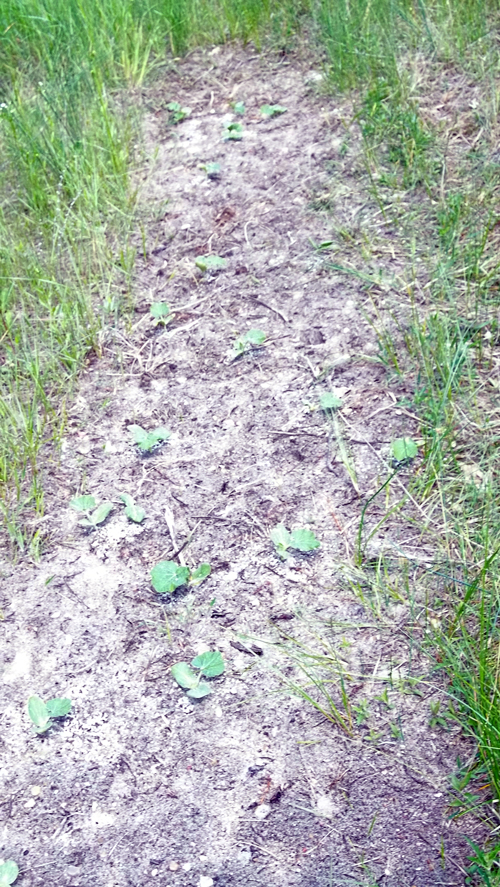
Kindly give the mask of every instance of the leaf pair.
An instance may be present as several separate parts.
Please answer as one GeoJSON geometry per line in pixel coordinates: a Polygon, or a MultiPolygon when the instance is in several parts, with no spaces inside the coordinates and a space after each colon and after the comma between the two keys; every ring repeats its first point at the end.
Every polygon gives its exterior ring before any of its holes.
{"type": "Polygon", "coordinates": [[[218,651],[208,651],[192,659],[191,667],[199,670],[194,672],[188,663],[182,662],[173,666],[171,670],[172,675],[181,688],[188,690],[187,695],[192,698],[202,698],[212,692],[212,688],[201,680],[202,677],[209,678],[215,677],[223,674],[225,667],[221,653],[218,651]]]}
{"type": "Polygon", "coordinates": [[[191,572],[189,567],[180,565],[173,561],[160,561],[151,571],[151,579],[153,587],[159,594],[171,594],[178,588],[184,585],[188,582],[193,586],[198,586],[210,575],[211,569],[210,564],[206,563],[201,564],[197,569],[191,572]]]}
{"type": "Polygon", "coordinates": [[[156,322],[156,326],[159,324],[166,326],[174,317],[170,310],[170,308],[168,304],[164,302],[155,302],[150,307],[150,314],[156,322]]]}
{"type": "Polygon", "coordinates": [[[235,340],[233,347],[235,352],[235,357],[241,356],[245,351],[262,346],[266,338],[266,334],[262,330],[256,329],[251,329],[242,336],[235,340]]]}
{"type": "Polygon", "coordinates": [[[195,262],[196,266],[203,272],[221,270],[227,267],[227,260],[217,255],[209,255],[205,256],[200,256],[196,257],[195,262]]]}
{"type": "Polygon", "coordinates": [[[241,140],[243,137],[243,127],[241,123],[234,122],[226,124],[223,137],[225,141],[232,140],[241,140]]]}
{"type": "Polygon", "coordinates": [[[146,453],[151,452],[160,447],[170,436],[170,431],[164,428],[158,428],[148,432],[140,426],[136,425],[130,425],[129,429],[132,435],[133,441],[138,447],[141,452],[146,453]]]}
{"type": "Polygon", "coordinates": [[[141,523],[145,517],[145,511],[140,507],[136,505],[134,500],[127,492],[120,495],[121,500],[125,503],[125,515],[134,522],[141,523]]]}
{"type": "Polygon", "coordinates": [[[56,718],[64,717],[71,711],[71,700],[67,698],[58,698],[50,699],[45,704],[39,696],[31,696],[28,701],[28,713],[31,720],[33,722],[35,731],[40,734],[46,732],[52,725],[52,721],[56,718]]]}
{"type": "Polygon", "coordinates": [[[418,445],[410,438],[407,437],[394,440],[391,448],[395,467],[400,467],[406,465],[414,459],[418,452],[418,445]]]}
{"type": "Polygon", "coordinates": [[[287,108],[282,106],[278,104],[272,105],[266,104],[261,107],[261,112],[264,116],[269,118],[280,115],[287,112],[287,108]]]}
{"type": "Polygon", "coordinates": [[[95,528],[100,524],[104,522],[111,511],[113,507],[112,503],[104,501],[100,505],[96,507],[96,501],[94,497],[89,495],[85,495],[72,499],[69,506],[78,511],[87,513],[87,517],[79,521],[79,525],[85,527],[95,528]]]}
{"type": "Polygon", "coordinates": [[[275,546],[277,554],[284,560],[287,556],[287,549],[292,548],[304,552],[308,552],[320,547],[320,542],[315,536],[313,532],[307,529],[299,529],[289,532],[284,525],[280,524],[271,531],[271,539],[275,546]]]}
{"type": "Polygon", "coordinates": [[[187,107],[183,107],[177,102],[170,102],[167,106],[167,110],[170,112],[169,117],[169,123],[175,125],[182,121],[191,114],[191,109],[187,107]]]}
{"type": "Polygon", "coordinates": [[[19,872],[17,864],[12,860],[8,860],[0,865],[0,887],[8,887],[17,879],[19,872]]]}

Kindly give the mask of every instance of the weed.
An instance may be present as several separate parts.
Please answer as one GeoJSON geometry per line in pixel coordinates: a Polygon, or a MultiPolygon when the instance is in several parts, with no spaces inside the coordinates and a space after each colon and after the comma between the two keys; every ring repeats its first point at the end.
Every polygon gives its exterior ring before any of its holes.
{"type": "Polygon", "coordinates": [[[225,124],[223,136],[224,141],[238,141],[242,140],[243,136],[243,127],[241,123],[235,122],[230,122],[225,124]]]}
{"type": "Polygon", "coordinates": [[[299,529],[289,532],[284,525],[280,524],[271,531],[271,541],[274,543],[276,552],[283,561],[288,555],[288,549],[291,548],[303,552],[310,552],[320,547],[320,543],[311,530],[305,529],[299,529]]]}
{"type": "Polygon", "coordinates": [[[169,305],[164,302],[155,302],[150,307],[150,314],[155,321],[156,326],[160,324],[165,327],[172,320],[174,315],[171,313],[169,305]]]}
{"type": "Polygon", "coordinates": [[[440,699],[430,703],[430,707],[431,715],[429,721],[429,726],[433,728],[438,727],[442,727],[448,730],[448,723],[447,718],[440,713],[441,705],[440,699]]]}
{"type": "Polygon", "coordinates": [[[181,122],[185,120],[191,113],[191,109],[187,107],[182,107],[179,103],[174,101],[167,104],[167,109],[169,112],[169,124],[176,125],[181,122]]]}
{"type": "Polygon", "coordinates": [[[251,329],[242,336],[236,339],[233,345],[235,359],[241,356],[246,352],[260,347],[265,343],[266,335],[262,330],[256,329],[251,329]]]}
{"type": "Polygon", "coordinates": [[[198,586],[210,575],[211,569],[210,565],[207,563],[202,564],[192,572],[189,567],[177,564],[173,561],[161,561],[151,570],[151,581],[154,588],[159,594],[171,594],[178,588],[188,583],[194,586],[198,586]]]}
{"type": "Polygon", "coordinates": [[[225,269],[228,263],[227,259],[214,255],[208,255],[206,256],[198,256],[195,260],[195,264],[204,273],[208,271],[213,272],[225,269]]]}
{"type": "Polygon", "coordinates": [[[128,427],[132,435],[133,441],[142,453],[147,454],[152,452],[158,449],[167,441],[170,436],[170,431],[164,428],[158,428],[148,432],[138,425],[132,425],[128,427]]]}
{"type": "Polygon", "coordinates": [[[46,732],[52,725],[54,719],[67,716],[71,710],[71,700],[64,698],[58,698],[50,699],[45,703],[37,696],[31,696],[28,701],[28,713],[30,718],[34,725],[34,731],[39,734],[46,732]]]}
{"type": "Polygon", "coordinates": [[[240,101],[236,102],[230,104],[233,109],[234,113],[235,113],[239,115],[244,115],[246,110],[244,102],[240,101]]]}
{"type": "Polygon", "coordinates": [[[142,523],[146,516],[145,511],[140,507],[136,505],[133,498],[127,493],[120,494],[120,499],[125,503],[125,515],[131,520],[136,523],[142,523]]]}
{"type": "Polygon", "coordinates": [[[410,463],[414,459],[418,452],[418,446],[410,437],[396,439],[392,442],[391,447],[393,462],[393,467],[398,468],[402,467],[410,463]]]}
{"type": "Polygon", "coordinates": [[[8,887],[16,881],[19,871],[17,864],[12,860],[8,860],[0,864],[0,887],[8,887]]]}
{"type": "Polygon", "coordinates": [[[274,105],[265,104],[260,108],[262,115],[268,118],[274,117],[283,114],[287,111],[287,108],[282,106],[278,104],[274,105]]]}
{"type": "Polygon", "coordinates": [[[212,689],[208,684],[201,680],[203,678],[211,678],[219,676],[224,673],[225,667],[222,655],[219,651],[208,651],[196,657],[191,662],[191,667],[185,662],[178,663],[171,668],[172,675],[176,681],[182,688],[187,690],[187,696],[197,699],[202,698],[211,693],[212,689]],[[192,670],[197,668],[197,672],[192,670]]]}
{"type": "Polygon", "coordinates": [[[86,528],[90,528],[94,529],[106,520],[113,507],[112,503],[104,501],[97,506],[96,500],[93,496],[85,495],[70,500],[70,506],[77,511],[86,513],[86,517],[79,521],[79,525],[86,528]]]}

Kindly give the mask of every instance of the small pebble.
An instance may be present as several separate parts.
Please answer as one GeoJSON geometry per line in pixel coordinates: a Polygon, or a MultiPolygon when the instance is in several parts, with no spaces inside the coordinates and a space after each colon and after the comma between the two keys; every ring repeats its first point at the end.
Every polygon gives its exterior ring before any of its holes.
{"type": "Polygon", "coordinates": [[[36,785],[31,787],[31,794],[35,797],[39,796],[41,793],[41,787],[36,785]]]}
{"type": "Polygon", "coordinates": [[[170,871],[177,871],[179,868],[179,864],[176,862],[174,861],[170,863],[169,868],[170,871]]]}
{"type": "Polygon", "coordinates": [[[34,807],[36,803],[35,799],[30,799],[24,804],[24,808],[28,810],[33,808],[34,807]]]}
{"type": "Polygon", "coordinates": [[[187,862],[182,865],[182,868],[185,872],[189,872],[190,871],[192,867],[191,863],[187,862]]]}
{"type": "Polygon", "coordinates": [[[198,887],[213,887],[214,882],[212,878],[210,877],[204,876],[200,876],[200,881],[199,879],[198,887]]]}
{"type": "Polygon", "coordinates": [[[271,810],[270,805],[262,804],[255,809],[254,816],[259,820],[263,820],[270,814],[271,810]]]}

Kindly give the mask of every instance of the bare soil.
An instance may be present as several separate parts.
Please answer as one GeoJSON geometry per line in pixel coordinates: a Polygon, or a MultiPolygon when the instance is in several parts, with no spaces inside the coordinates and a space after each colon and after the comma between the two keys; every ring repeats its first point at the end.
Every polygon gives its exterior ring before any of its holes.
{"type": "MultiPolygon", "coordinates": [[[[326,270],[323,253],[312,246],[332,238],[332,220],[354,224],[368,210],[352,156],[343,150],[350,103],[320,94],[321,77],[306,57],[271,58],[232,46],[193,54],[143,96],[148,160],[141,175],[145,215],[157,206],[156,219],[137,240],[137,308],[131,324],[111,337],[82,378],[59,459],[48,453],[49,505],[45,528],[50,543],[39,564],[4,562],[1,768],[2,856],[19,861],[20,884],[77,887],[274,885],[420,887],[464,884],[468,836],[481,840],[480,827],[470,818],[450,819],[448,775],[474,751],[454,727],[447,731],[429,726],[429,700],[439,698],[439,679],[427,658],[408,642],[412,616],[405,602],[390,600],[380,620],[357,599],[339,565],[351,563],[362,504],[386,476],[391,439],[415,432],[412,416],[396,406],[404,389],[389,386],[365,312],[369,307],[363,286],[326,270]],[[353,715],[351,736],[303,700],[286,692],[286,680],[308,684],[284,649],[299,651],[285,636],[298,638],[316,650],[333,649],[330,692],[342,709],[338,672],[341,667],[353,715]],[[192,703],[172,679],[170,667],[209,648],[222,651],[226,674],[213,681],[213,695],[192,703]],[[191,567],[208,560],[213,571],[206,583],[162,599],[152,589],[148,572],[158,561],[171,557],[188,540],[178,557],[191,567]],[[42,737],[31,734],[25,706],[30,695],[71,697],[73,713],[42,737]],[[321,392],[342,389],[342,429],[359,479],[359,497],[318,403],[321,392]],[[280,561],[268,537],[271,527],[310,527],[322,543],[318,551],[280,561]],[[107,523],[93,532],[82,530],[68,500],[81,490],[116,503],[107,523]],[[128,427],[135,423],[149,429],[165,425],[173,432],[167,444],[147,458],[132,447],[128,427]],[[266,332],[266,345],[233,360],[232,342],[251,327],[266,332]],[[147,510],[143,525],[128,522],[118,498],[126,490],[147,510]],[[151,302],[166,300],[176,315],[171,325],[155,327],[148,310],[151,302]],[[225,271],[200,274],[194,258],[213,253],[229,260],[225,271]],[[176,100],[193,112],[176,127],[168,124],[167,102],[176,100]],[[227,121],[243,123],[242,141],[222,141],[227,121]],[[259,109],[265,103],[287,106],[286,114],[266,120],[259,109]],[[201,165],[219,162],[220,178],[209,179],[201,165]],[[411,677],[427,677],[419,695],[409,692],[411,677]],[[332,218],[330,185],[332,170],[338,175],[332,218]],[[242,100],[247,112],[238,119],[230,103],[242,100]]],[[[429,554],[416,532],[387,525],[377,541],[424,561],[429,554]]],[[[410,576],[418,600],[418,573],[410,576]]]]}

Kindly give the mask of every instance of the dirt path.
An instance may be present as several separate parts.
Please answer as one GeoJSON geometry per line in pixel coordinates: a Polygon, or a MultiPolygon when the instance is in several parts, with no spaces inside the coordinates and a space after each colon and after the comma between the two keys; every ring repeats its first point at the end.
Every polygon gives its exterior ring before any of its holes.
{"type": "MultiPolygon", "coordinates": [[[[430,666],[408,650],[404,628],[411,616],[396,600],[379,626],[344,583],[337,564],[352,554],[361,503],[318,405],[321,392],[343,389],[345,432],[363,498],[385,475],[391,439],[413,432],[412,419],[397,410],[382,367],[365,359],[377,349],[363,314],[366,293],[323,269],[323,256],[310,245],[332,238],[332,217],[310,208],[330,201],[329,174],[338,169],[334,224],[353,223],[366,209],[351,161],[341,151],[349,108],[314,95],[307,63],[269,60],[229,47],[189,58],[164,88],[148,94],[147,139],[158,155],[144,187],[144,202],[169,200],[138,246],[138,308],[133,325],[83,377],[59,465],[52,470],[52,504],[46,524],[53,544],[38,566],[5,567],[2,600],[7,656],[3,674],[2,781],[2,853],[20,864],[23,885],[124,887],[128,885],[315,885],[379,884],[388,887],[464,884],[465,833],[474,836],[474,822],[448,819],[447,778],[458,756],[471,753],[458,735],[429,728],[429,685],[423,697],[411,694],[405,678],[427,674],[430,666]],[[277,646],[283,631],[299,638],[316,629],[341,663],[355,721],[351,737],[304,702],[276,691],[284,687],[273,669],[277,664],[292,681],[298,674],[277,646]],[[181,555],[189,566],[210,561],[213,574],[197,589],[162,600],[152,591],[148,571],[192,534],[181,555]],[[194,704],[172,680],[170,666],[210,648],[223,652],[227,674],[214,682],[214,694],[194,704]],[[40,739],[29,732],[25,704],[31,693],[72,698],[73,715],[40,739]],[[322,543],[317,552],[280,561],[269,540],[269,529],[278,524],[311,528],[322,543]],[[117,504],[106,525],[87,536],[67,502],[80,489],[117,504]],[[151,428],[165,425],[173,432],[167,444],[150,458],[141,458],[130,444],[129,424],[151,428]],[[266,332],[266,347],[232,361],[232,342],[252,327],[266,332]],[[117,497],[127,490],[147,511],[144,525],[128,523],[117,497]],[[163,299],[178,313],[171,326],[154,328],[149,305],[163,299]],[[227,270],[202,276],[194,258],[211,253],[227,258],[227,270]],[[193,111],[181,125],[168,128],[166,104],[175,99],[193,111]],[[242,141],[223,142],[224,123],[242,120],[242,141]],[[266,121],[258,109],[265,103],[287,106],[287,113],[266,121]],[[209,179],[200,164],[220,163],[220,178],[209,179]],[[246,113],[238,119],[229,103],[244,100],[246,113]]],[[[414,553],[413,538],[391,539],[414,553]]]]}

